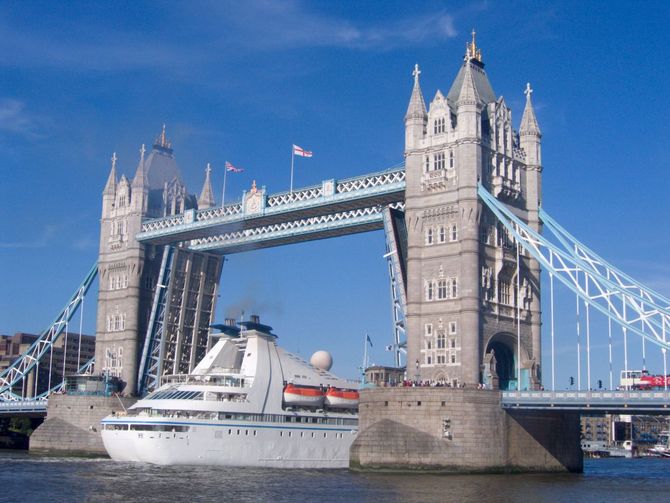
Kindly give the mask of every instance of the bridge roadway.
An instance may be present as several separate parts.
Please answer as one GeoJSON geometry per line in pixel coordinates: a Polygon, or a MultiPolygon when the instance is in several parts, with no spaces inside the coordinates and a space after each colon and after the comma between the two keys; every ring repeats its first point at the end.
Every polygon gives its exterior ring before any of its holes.
{"type": "Polygon", "coordinates": [[[140,233],[136,236],[138,241],[158,245],[190,241],[189,248],[195,251],[208,251],[227,254],[361,232],[383,229],[383,210],[385,206],[403,207],[405,194],[405,166],[380,172],[343,180],[325,180],[321,184],[288,192],[266,195],[264,189],[257,190],[262,194],[259,208],[244,203],[254,190],[246,192],[242,202],[201,210],[188,210],[182,214],[144,221],[140,233]]]}
{"type": "MultiPolygon", "coordinates": [[[[583,414],[602,414],[606,413],[642,415],[646,414],[659,415],[670,415],[670,392],[666,391],[560,391],[556,392],[546,391],[502,391],[502,408],[520,410],[555,410],[578,411],[583,414]]],[[[0,415],[45,415],[47,410],[47,400],[42,398],[37,400],[21,400],[0,402],[0,415]]]]}
{"type": "Polygon", "coordinates": [[[20,415],[31,416],[45,416],[47,411],[47,399],[38,399],[34,400],[31,399],[27,400],[6,401],[0,402],[0,417],[9,415],[14,416],[20,415]]]}
{"type": "Polygon", "coordinates": [[[506,409],[527,410],[563,410],[578,411],[583,414],[602,414],[606,413],[642,415],[647,414],[670,414],[670,391],[620,391],[502,391],[502,407],[506,409]]]}

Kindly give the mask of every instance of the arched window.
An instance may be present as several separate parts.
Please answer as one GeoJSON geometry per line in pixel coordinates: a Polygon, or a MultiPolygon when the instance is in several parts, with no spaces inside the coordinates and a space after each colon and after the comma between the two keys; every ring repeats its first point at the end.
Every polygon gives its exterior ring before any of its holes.
{"type": "Polygon", "coordinates": [[[458,230],[456,224],[453,224],[451,227],[450,237],[450,241],[454,242],[458,240],[458,230]]]}
{"type": "Polygon", "coordinates": [[[449,168],[452,169],[455,167],[454,154],[453,150],[450,150],[449,153],[449,168]]]}
{"type": "Polygon", "coordinates": [[[433,230],[432,228],[428,228],[426,231],[426,237],[425,241],[427,245],[432,245],[434,240],[433,237],[433,230]]]}
{"type": "Polygon", "coordinates": [[[446,233],[445,228],[444,226],[440,226],[439,231],[439,241],[440,243],[444,243],[446,240],[446,233]]]}
{"type": "Polygon", "coordinates": [[[425,157],[424,172],[426,173],[430,171],[430,156],[426,155],[425,157]]]}
{"type": "Polygon", "coordinates": [[[431,301],[434,299],[434,286],[433,281],[430,280],[426,282],[426,300],[431,301]]]}
{"type": "Polygon", "coordinates": [[[451,278],[451,285],[450,292],[451,298],[457,298],[458,293],[457,288],[457,279],[455,278],[451,278]]]}
{"type": "Polygon", "coordinates": [[[438,331],[437,338],[437,349],[445,349],[446,347],[446,339],[444,331],[438,331]]]}
{"type": "Polygon", "coordinates": [[[439,280],[438,281],[438,290],[437,295],[438,299],[442,300],[447,298],[447,282],[445,279],[441,279],[439,280]]]}

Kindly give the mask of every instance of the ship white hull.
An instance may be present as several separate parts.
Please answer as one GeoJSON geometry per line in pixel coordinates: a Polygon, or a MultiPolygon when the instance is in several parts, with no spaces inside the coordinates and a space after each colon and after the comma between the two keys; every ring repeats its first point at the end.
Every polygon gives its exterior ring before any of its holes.
{"type": "Polygon", "coordinates": [[[143,462],[161,465],[209,465],[290,468],[346,468],[349,464],[349,449],[356,435],[356,430],[339,427],[291,427],[269,426],[265,423],[222,424],[208,423],[191,423],[189,432],[118,430],[103,429],[102,438],[107,452],[114,461],[143,462]]]}

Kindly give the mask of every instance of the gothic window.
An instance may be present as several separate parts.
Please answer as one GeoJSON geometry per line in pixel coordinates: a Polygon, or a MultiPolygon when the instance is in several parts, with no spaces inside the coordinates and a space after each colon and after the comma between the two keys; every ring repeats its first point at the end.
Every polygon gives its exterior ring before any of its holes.
{"type": "Polygon", "coordinates": [[[510,295],[510,282],[501,280],[499,283],[499,290],[498,294],[500,304],[510,305],[511,298],[510,295]]]}
{"type": "Polygon", "coordinates": [[[445,132],[445,118],[443,117],[435,119],[434,124],[434,134],[440,134],[445,132]]]}
{"type": "Polygon", "coordinates": [[[457,298],[458,294],[457,287],[457,279],[455,278],[451,278],[450,283],[451,283],[450,288],[450,298],[457,298]]]}
{"type": "Polygon", "coordinates": [[[126,274],[124,274],[122,278],[123,281],[122,282],[121,288],[127,288],[128,286],[128,275],[126,274]]]}
{"type": "Polygon", "coordinates": [[[434,160],[433,158],[434,164],[434,170],[440,170],[445,169],[445,156],[444,152],[439,152],[434,154],[434,160]]]}
{"type": "Polygon", "coordinates": [[[430,365],[431,363],[432,365],[432,358],[429,354],[427,357],[426,355],[426,364],[430,365]]]}
{"type": "Polygon", "coordinates": [[[444,226],[440,226],[439,231],[439,238],[438,238],[440,243],[444,243],[446,240],[446,231],[444,226]]]}
{"type": "Polygon", "coordinates": [[[437,358],[437,363],[440,364],[445,364],[446,362],[446,357],[443,355],[438,355],[437,358]]]}
{"type": "Polygon", "coordinates": [[[432,348],[432,342],[429,340],[427,340],[426,343],[426,348],[427,350],[431,350],[432,348]]]}
{"type": "Polygon", "coordinates": [[[428,323],[426,324],[425,325],[425,336],[428,337],[432,336],[433,332],[433,328],[432,324],[428,323]]]}
{"type": "Polygon", "coordinates": [[[434,286],[433,282],[429,280],[429,281],[426,282],[426,300],[431,302],[434,298],[434,286]]]}
{"type": "Polygon", "coordinates": [[[450,235],[450,241],[454,242],[458,240],[458,230],[456,224],[454,224],[451,226],[450,235]]]}
{"type": "Polygon", "coordinates": [[[438,281],[438,286],[437,297],[439,300],[443,300],[447,298],[447,283],[446,279],[441,279],[439,280],[438,281]]]}
{"type": "Polygon", "coordinates": [[[430,156],[426,155],[425,158],[424,172],[426,172],[426,173],[430,171],[430,156]]]}
{"type": "Polygon", "coordinates": [[[445,334],[443,330],[439,330],[441,331],[438,331],[437,340],[437,349],[445,349],[446,347],[446,338],[445,334]]]}
{"type": "Polygon", "coordinates": [[[453,335],[457,333],[457,322],[453,321],[451,322],[449,322],[449,333],[453,335]]]}
{"type": "Polygon", "coordinates": [[[456,363],[456,355],[452,353],[450,356],[451,358],[451,363],[454,364],[456,363]]]}
{"type": "Polygon", "coordinates": [[[452,338],[451,340],[450,338],[450,348],[454,349],[456,346],[456,339],[452,338]]]}
{"type": "Polygon", "coordinates": [[[453,150],[450,150],[449,153],[449,168],[452,169],[455,167],[454,153],[453,150]]]}
{"type": "Polygon", "coordinates": [[[425,240],[426,245],[432,245],[434,240],[433,231],[433,229],[432,228],[428,228],[426,231],[426,235],[425,240]]]}

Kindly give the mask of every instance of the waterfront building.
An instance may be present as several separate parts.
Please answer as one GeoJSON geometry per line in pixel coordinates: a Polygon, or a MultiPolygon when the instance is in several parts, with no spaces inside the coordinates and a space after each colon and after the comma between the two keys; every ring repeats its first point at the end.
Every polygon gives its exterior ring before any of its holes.
{"type": "MultiPolygon", "coordinates": [[[[80,344],[80,337],[78,333],[68,332],[62,334],[54,344],[53,350],[49,352],[39,365],[32,370],[25,381],[14,390],[19,395],[23,390],[18,387],[25,385],[26,396],[31,397],[47,391],[49,387],[61,382],[64,376],[74,374],[95,355],[95,336],[82,334],[80,344]],[[37,376],[37,385],[35,388],[35,376],[37,376]]],[[[0,335],[0,372],[2,372],[17,359],[38,339],[37,335],[20,332],[11,336],[7,335],[0,335]]]]}

